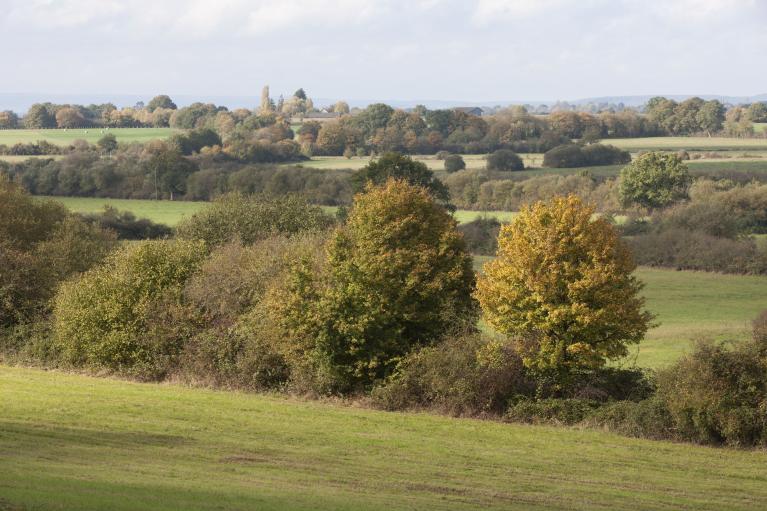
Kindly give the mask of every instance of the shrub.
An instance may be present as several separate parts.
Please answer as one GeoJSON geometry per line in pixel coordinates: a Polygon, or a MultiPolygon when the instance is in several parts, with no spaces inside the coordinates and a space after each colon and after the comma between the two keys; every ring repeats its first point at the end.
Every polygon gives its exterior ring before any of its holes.
{"type": "Polygon", "coordinates": [[[694,351],[681,359],[676,365],[660,373],[658,379],[658,394],[667,406],[677,432],[680,437],[693,442],[742,446],[767,445],[767,363],[752,342],[731,348],[721,344],[698,343],[694,351]]]}
{"type": "Polygon", "coordinates": [[[628,345],[640,342],[649,326],[651,315],[643,310],[644,300],[639,294],[643,285],[632,275],[635,265],[628,249],[621,241],[612,225],[603,218],[592,220],[594,208],[583,204],[577,197],[571,196],[524,208],[512,223],[502,226],[499,238],[498,258],[486,264],[478,283],[476,294],[488,323],[500,332],[515,337],[527,366],[546,373],[551,372],[563,376],[577,369],[602,367],[606,361],[626,356],[628,345]]]}
{"type": "Polygon", "coordinates": [[[466,168],[466,163],[460,155],[448,155],[444,160],[444,167],[446,172],[451,173],[456,172],[462,170],[466,168]]]}
{"type": "Polygon", "coordinates": [[[506,149],[500,149],[487,156],[487,170],[506,171],[515,171],[524,169],[524,164],[522,159],[517,154],[510,150],[506,149]]]}
{"type": "Polygon", "coordinates": [[[204,257],[203,245],[199,242],[177,241],[144,241],[127,247],[111,256],[104,264],[63,285],[56,296],[54,311],[54,333],[67,361],[76,365],[100,367],[148,378],[157,378],[166,372],[180,350],[183,338],[168,338],[168,332],[152,332],[153,327],[185,328],[188,319],[181,310],[183,285],[198,269],[204,257]],[[182,318],[172,317],[177,312],[182,318]]]}
{"type": "Polygon", "coordinates": [[[498,416],[502,414],[508,400],[518,394],[529,395],[535,387],[526,375],[520,359],[510,344],[487,340],[478,334],[453,335],[438,344],[417,350],[403,358],[394,374],[372,391],[374,405],[389,410],[402,410],[412,408],[423,408],[436,410],[454,415],[465,415],[472,416],[490,414],[498,416]]]}
{"type": "Polygon", "coordinates": [[[630,153],[610,145],[596,144],[591,144],[584,146],[573,144],[566,144],[554,148],[548,151],[544,155],[543,166],[554,168],[567,168],[610,165],[630,163],[631,159],[630,153]]]}
{"type": "Polygon", "coordinates": [[[683,270],[713,271],[740,274],[767,274],[767,253],[759,250],[753,239],[731,239],[712,236],[702,232],[676,228],[668,228],[661,231],[632,237],[626,240],[638,264],[648,266],[665,267],[683,270]]]}
{"type": "Polygon", "coordinates": [[[85,221],[115,232],[119,239],[128,240],[156,239],[170,236],[172,232],[171,228],[163,224],[156,223],[146,218],[136,218],[132,212],[126,211],[119,211],[115,208],[110,206],[105,206],[102,212],[96,213],[92,213],[81,215],[85,221]]]}
{"type": "Polygon", "coordinates": [[[591,427],[603,429],[627,436],[655,439],[671,439],[676,438],[674,422],[666,403],[660,397],[652,397],[641,401],[618,401],[606,404],[593,411],[585,420],[584,424],[591,427]]]}
{"type": "Polygon", "coordinates": [[[498,246],[497,241],[501,226],[501,224],[495,217],[482,217],[466,223],[460,224],[457,229],[463,234],[468,250],[473,254],[484,255],[495,255],[498,246]]]}
{"type": "Polygon", "coordinates": [[[289,235],[304,231],[323,230],[332,225],[334,219],[324,213],[321,208],[309,205],[305,200],[297,196],[285,196],[273,198],[264,196],[248,196],[237,193],[221,196],[211,205],[180,224],[177,230],[179,238],[204,241],[208,247],[217,246],[237,238],[245,244],[250,244],[274,235],[283,234],[289,235]]]}
{"type": "Polygon", "coordinates": [[[503,416],[506,421],[533,424],[573,425],[583,421],[599,407],[600,403],[595,401],[579,399],[561,399],[552,398],[537,400],[521,400],[511,405],[503,416]]]}

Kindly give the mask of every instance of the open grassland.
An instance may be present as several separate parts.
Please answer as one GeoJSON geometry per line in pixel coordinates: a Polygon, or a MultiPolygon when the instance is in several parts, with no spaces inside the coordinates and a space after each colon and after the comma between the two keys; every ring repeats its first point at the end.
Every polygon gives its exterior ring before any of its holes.
{"type": "MultiPolygon", "coordinates": [[[[668,365],[690,349],[695,341],[704,339],[719,340],[745,340],[750,333],[750,322],[763,310],[767,309],[767,276],[747,276],[648,268],[641,267],[635,274],[647,285],[643,291],[648,309],[655,314],[657,325],[649,331],[644,341],[637,347],[633,347],[627,362],[643,367],[658,368],[668,365]]],[[[479,271],[482,265],[492,258],[475,256],[475,266],[479,271]]]]}
{"type": "Polygon", "coordinates": [[[75,140],[81,139],[92,143],[96,142],[107,133],[113,134],[119,142],[127,143],[134,142],[144,142],[157,139],[164,139],[179,131],[171,128],[112,128],[106,129],[94,128],[86,129],[28,129],[0,130],[0,144],[11,145],[18,143],[32,143],[43,140],[59,145],[69,145],[75,140]]]}
{"type": "Polygon", "coordinates": [[[757,133],[763,133],[767,132],[767,123],[754,123],[754,131],[757,133]]]}
{"type": "Polygon", "coordinates": [[[0,155],[0,161],[4,161],[12,163],[17,163],[25,161],[32,158],[47,159],[52,159],[56,160],[64,158],[64,155],[43,155],[39,156],[17,155],[0,155]]]}
{"type": "MultiPolygon", "coordinates": [[[[207,202],[171,201],[162,201],[130,199],[91,198],[71,197],[45,197],[49,199],[59,201],[73,211],[83,213],[100,212],[107,204],[121,210],[130,211],[139,218],[147,218],[155,222],[162,223],[170,226],[174,226],[183,219],[190,216],[205,206],[207,202]]],[[[459,222],[468,222],[483,216],[494,217],[503,222],[509,222],[516,213],[505,211],[480,211],[458,210],[455,215],[459,222]]],[[[323,207],[329,214],[335,214],[337,207],[323,207]]]]}
{"type": "MultiPolygon", "coordinates": [[[[372,160],[369,156],[348,158],[337,156],[316,156],[300,164],[304,167],[322,169],[351,169],[356,170],[365,166],[372,160]]],[[[439,160],[433,155],[411,155],[413,159],[425,163],[430,170],[439,171],[444,171],[444,160],[439,160]]],[[[466,154],[461,155],[465,162],[467,169],[484,169],[486,166],[486,155],[466,154]]],[[[526,166],[531,167],[538,167],[542,165],[543,154],[531,153],[529,154],[520,154],[526,166]]]]}
{"type": "Polygon", "coordinates": [[[67,197],[45,197],[49,199],[59,201],[72,211],[82,213],[93,213],[101,211],[107,205],[123,211],[130,211],[138,218],[147,218],[155,222],[171,226],[178,224],[182,219],[187,218],[207,205],[209,203],[203,202],[180,201],[127,199],[97,198],[67,197]]]}
{"type": "Polygon", "coordinates": [[[645,138],[604,139],[603,143],[612,145],[632,152],[652,150],[682,150],[717,151],[740,150],[767,150],[767,138],[735,138],[713,137],[647,137],[645,138]]]}
{"type": "Polygon", "coordinates": [[[301,402],[287,398],[185,388],[173,385],[141,384],[53,372],[0,366],[0,509],[19,510],[244,510],[397,510],[401,509],[608,510],[762,510],[767,499],[767,452],[731,450],[626,438],[598,431],[505,424],[419,414],[379,412],[318,402],[301,402]]]}

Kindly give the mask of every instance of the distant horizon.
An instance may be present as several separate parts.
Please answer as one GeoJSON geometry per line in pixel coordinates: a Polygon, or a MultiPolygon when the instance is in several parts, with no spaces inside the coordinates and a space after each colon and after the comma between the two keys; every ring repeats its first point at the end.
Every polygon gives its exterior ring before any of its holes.
{"type": "MultiPolygon", "coordinates": [[[[404,108],[422,104],[430,108],[448,108],[458,106],[488,107],[514,105],[553,105],[560,102],[576,105],[594,102],[624,103],[628,107],[642,106],[649,98],[660,96],[678,100],[694,97],[706,99],[718,99],[724,102],[741,103],[760,101],[767,101],[767,93],[763,93],[745,96],[722,94],[647,94],[594,96],[581,98],[481,100],[443,99],[352,98],[333,97],[329,98],[315,97],[307,89],[307,94],[314,100],[316,108],[323,107],[341,100],[348,102],[351,107],[362,107],[378,102],[404,108]]],[[[226,94],[217,93],[209,94],[177,94],[162,92],[145,94],[139,93],[77,93],[35,92],[0,92],[0,110],[12,110],[18,113],[24,113],[31,104],[42,102],[71,102],[84,105],[92,103],[113,102],[119,107],[133,106],[138,101],[147,102],[153,97],[159,94],[166,94],[182,107],[198,101],[215,103],[220,106],[235,108],[255,108],[260,100],[260,90],[252,95],[226,94]],[[8,102],[10,98],[17,98],[15,104],[8,102]]],[[[272,98],[277,98],[281,94],[287,98],[293,93],[271,93],[272,98]]]]}

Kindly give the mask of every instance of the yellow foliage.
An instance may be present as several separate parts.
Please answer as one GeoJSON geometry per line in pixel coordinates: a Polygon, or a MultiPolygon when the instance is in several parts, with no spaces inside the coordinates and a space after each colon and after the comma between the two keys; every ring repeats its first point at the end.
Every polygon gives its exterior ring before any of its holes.
{"type": "Polygon", "coordinates": [[[515,339],[527,366],[539,370],[568,370],[581,367],[599,367],[607,361],[627,355],[627,346],[639,342],[647,331],[652,315],[643,310],[644,300],[639,294],[642,284],[632,275],[635,265],[630,253],[611,224],[605,219],[591,220],[595,209],[575,196],[553,198],[549,203],[539,202],[523,209],[513,223],[502,227],[499,237],[498,258],[486,265],[478,283],[477,296],[489,325],[515,339]]]}

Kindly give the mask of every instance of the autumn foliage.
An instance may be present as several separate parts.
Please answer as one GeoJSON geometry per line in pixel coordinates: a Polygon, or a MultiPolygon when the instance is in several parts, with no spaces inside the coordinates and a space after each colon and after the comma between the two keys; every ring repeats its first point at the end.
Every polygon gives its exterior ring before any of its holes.
{"type": "Polygon", "coordinates": [[[642,286],[632,274],[635,265],[629,252],[610,223],[604,219],[591,219],[595,209],[573,195],[524,208],[512,224],[503,226],[499,238],[498,258],[485,266],[476,294],[488,323],[501,332],[515,338],[526,366],[541,371],[565,372],[581,368],[596,368],[626,355],[628,346],[639,342],[647,330],[652,316],[643,310],[644,300],[639,294],[642,286]]]}

